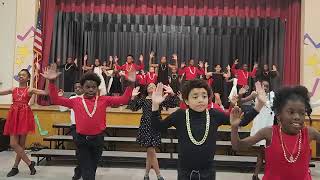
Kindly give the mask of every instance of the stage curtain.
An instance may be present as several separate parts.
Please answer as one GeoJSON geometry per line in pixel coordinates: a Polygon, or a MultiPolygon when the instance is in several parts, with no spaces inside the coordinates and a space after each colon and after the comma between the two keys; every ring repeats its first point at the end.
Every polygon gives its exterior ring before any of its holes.
{"type": "Polygon", "coordinates": [[[254,62],[266,63],[270,65],[277,64],[282,70],[283,61],[284,24],[277,18],[273,19],[257,18],[225,17],[191,16],[157,16],[113,14],[104,14],[74,13],[59,12],[56,16],[55,21],[55,26],[52,44],[51,57],[52,63],[58,57],[65,62],[68,57],[78,58],[79,65],[81,66],[83,55],[87,53],[89,57],[87,62],[92,65],[96,57],[104,62],[111,56],[117,55],[120,59],[121,63],[124,63],[126,55],[131,54],[137,59],[141,53],[145,56],[145,63],[148,64],[148,56],[151,51],[156,51],[156,61],[159,62],[161,56],[165,56],[170,60],[172,54],[177,52],[179,63],[191,59],[208,61],[212,72],[214,64],[220,64],[225,68],[228,64],[232,64],[232,60],[237,57],[244,63],[251,65],[251,69],[254,62]]]}
{"type": "Polygon", "coordinates": [[[231,16],[255,18],[280,18],[285,24],[285,41],[284,45],[285,49],[284,62],[286,69],[290,69],[290,72],[286,71],[283,74],[284,84],[299,84],[300,68],[300,42],[300,30],[301,4],[300,0],[258,0],[201,0],[165,0],[161,1],[155,0],[88,0],[84,1],[80,0],[56,0],[57,10],[62,12],[83,13],[90,13],[127,14],[150,15],[179,16],[231,16]]]}
{"type": "MultiPolygon", "coordinates": [[[[42,32],[43,36],[42,43],[43,41],[42,50],[42,54],[41,69],[48,66],[49,62],[49,58],[51,49],[52,34],[53,32],[54,18],[56,11],[56,1],[54,0],[40,0],[41,15],[42,23],[42,32]]],[[[39,98],[38,99],[38,104],[43,105],[48,105],[49,103],[47,98],[39,96],[41,97],[39,98]]],[[[38,83],[38,87],[43,90],[45,87],[45,80],[41,75],[38,83]]]]}

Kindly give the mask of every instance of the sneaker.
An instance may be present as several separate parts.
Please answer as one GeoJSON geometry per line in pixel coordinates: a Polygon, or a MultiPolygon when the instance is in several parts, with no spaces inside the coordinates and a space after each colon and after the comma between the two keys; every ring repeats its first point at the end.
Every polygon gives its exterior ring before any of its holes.
{"type": "Polygon", "coordinates": [[[252,180],[260,180],[258,176],[253,175],[252,178],[252,180]]]}
{"type": "Polygon", "coordinates": [[[165,179],[161,176],[157,178],[159,179],[157,180],[163,180],[165,179]]]}
{"type": "Polygon", "coordinates": [[[149,180],[149,176],[144,176],[144,180],[149,180]]]}
{"type": "Polygon", "coordinates": [[[74,177],[73,175],[72,180],[79,180],[81,177],[81,171],[78,165],[74,170],[74,177]]]}
{"type": "Polygon", "coordinates": [[[30,171],[30,175],[35,175],[36,174],[35,163],[34,161],[31,161],[31,164],[29,166],[30,171]]]}
{"type": "Polygon", "coordinates": [[[11,170],[7,175],[7,177],[11,177],[17,175],[19,172],[18,168],[12,168],[11,170]]]}

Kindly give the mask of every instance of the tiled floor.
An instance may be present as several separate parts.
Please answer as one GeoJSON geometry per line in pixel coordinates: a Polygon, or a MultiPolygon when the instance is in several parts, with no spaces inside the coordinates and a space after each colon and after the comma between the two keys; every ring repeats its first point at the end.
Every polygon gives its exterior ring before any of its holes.
{"type": "MultiPolygon", "coordinates": [[[[34,176],[30,176],[28,168],[25,164],[20,164],[20,172],[16,177],[6,178],[6,173],[10,170],[14,160],[14,152],[0,152],[0,180],[55,180],[71,180],[73,173],[73,167],[67,166],[41,166],[37,167],[37,174],[34,176]]],[[[98,168],[96,180],[142,180],[144,173],[144,169],[129,168],[98,168]]],[[[222,172],[217,172],[217,180],[251,180],[251,174],[244,173],[222,172]]],[[[161,170],[161,174],[165,177],[166,180],[175,180],[177,175],[176,170],[161,170]]],[[[316,163],[316,168],[312,168],[313,180],[320,180],[320,163],[316,163]]],[[[156,180],[153,170],[150,175],[150,180],[156,180]]]]}

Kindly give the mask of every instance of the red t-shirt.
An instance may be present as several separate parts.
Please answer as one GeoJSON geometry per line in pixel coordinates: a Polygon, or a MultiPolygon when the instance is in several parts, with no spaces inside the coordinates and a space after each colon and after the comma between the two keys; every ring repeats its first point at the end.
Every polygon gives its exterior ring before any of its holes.
{"type": "Polygon", "coordinates": [[[238,80],[237,84],[241,86],[249,85],[248,84],[248,78],[251,77],[255,77],[257,69],[255,68],[251,71],[253,72],[249,72],[242,69],[236,69],[235,66],[237,65],[233,64],[232,67],[232,73],[236,75],[238,80]]]}
{"type": "MultiPolygon", "coordinates": [[[[82,101],[82,97],[78,97],[71,99],[66,98],[58,96],[58,91],[56,87],[53,83],[49,83],[49,89],[50,97],[52,104],[64,106],[74,110],[75,116],[75,120],[77,125],[76,128],[77,133],[84,135],[96,135],[101,133],[105,130],[106,126],[106,109],[108,106],[129,104],[128,103],[131,97],[132,91],[132,87],[127,87],[123,95],[121,96],[98,96],[96,112],[94,113],[92,118],[90,118],[85,109],[82,101]]],[[[94,112],[93,111],[96,97],[89,99],[84,97],[85,104],[86,104],[90,113],[94,112]]]]}
{"type": "Polygon", "coordinates": [[[180,76],[184,74],[185,74],[186,78],[186,80],[191,80],[197,78],[198,75],[204,75],[205,72],[203,68],[198,68],[194,66],[190,66],[186,67],[182,68],[184,69],[179,69],[179,74],[180,76]]]}

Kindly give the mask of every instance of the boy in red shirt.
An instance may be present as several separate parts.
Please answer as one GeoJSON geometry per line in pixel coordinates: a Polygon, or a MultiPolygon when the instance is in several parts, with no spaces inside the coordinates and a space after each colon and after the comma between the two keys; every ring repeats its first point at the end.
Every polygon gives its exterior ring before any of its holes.
{"type": "MultiPolygon", "coordinates": [[[[42,74],[43,77],[50,80],[49,89],[50,98],[53,104],[64,106],[74,110],[75,115],[76,127],[75,142],[78,149],[80,166],[83,180],[91,180],[95,179],[97,164],[102,154],[104,140],[104,136],[103,134],[106,127],[106,108],[109,106],[127,104],[130,100],[133,88],[129,85],[122,96],[98,96],[98,87],[101,82],[99,76],[94,73],[88,73],[84,74],[80,81],[82,87],[84,92],[83,96],[70,99],[58,96],[57,89],[54,83],[60,73],[56,72],[56,65],[53,65],[42,74]]],[[[133,70],[128,73],[128,81],[135,81],[136,74],[133,70]]]]}
{"type": "Polygon", "coordinates": [[[186,78],[186,81],[195,79],[198,77],[196,76],[204,75],[204,73],[203,62],[199,62],[199,67],[201,68],[199,68],[195,66],[194,65],[194,60],[192,59],[190,59],[189,63],[189,67],[188,65],[186,68],[185,63],[181,63],[181,69],[179,69],[179,75],[182,76],[184,74],[186,78]]]}
{"type": "Polygon", "coordinates": [[[115,66],[118,71],[124,71],[125,73],[126,78],[128,76],[128,72],[133,71],[139,71],[144,69],[143,56],[144,55],[140,55],[139,59],[140,63],[140,65],[136,64],[135,65],[134,59],[132,55],[127,55],[126,62],[126,63],[121,66],[118,65],[118,59],[117,57],[113,58],[115,59],[115,66]]]}
{"type": "Polygon", "coordinates": [[[255,64],[253,69],[252,72],[248,72],[248,66],[247,64],[243,64],[242,69],[236,69],[236,65],[239,64],[239,60],[237,59],[235,59],[234,64],[232,66],[231,70],[234,75],[236,75],[236,76],[238,80],[238,87],[240,88],[244,86],[248,85],[248,81],[249,77],[255,77],[257,70],[257,64],[255,64]]]}

